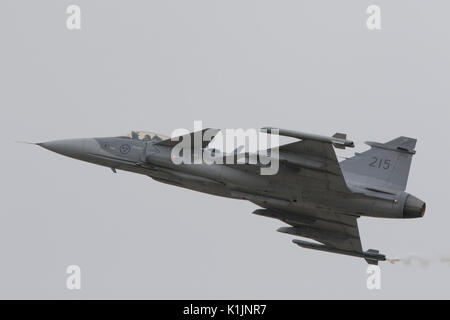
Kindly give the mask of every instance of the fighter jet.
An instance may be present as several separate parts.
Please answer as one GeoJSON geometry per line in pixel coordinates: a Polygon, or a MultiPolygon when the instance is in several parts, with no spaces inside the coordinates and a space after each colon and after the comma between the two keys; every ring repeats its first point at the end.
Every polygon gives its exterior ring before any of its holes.
{"type": "Polygon", "coordinates": [[[265,164],[245,162],[251,154],[247,152],[227,154],[210,152],[211,156],[244,158],[244,162],[204,163],[174,163],[174,150],[181,141],[202,136],[208,131],[210,140],[204,139],[192,147],[193,154],[210,150],[208,143],[221,130],[205,129],[174,138],[154,133],[138,131],[123,136],[62,140],[38,143],[42,147],[62,155],[110,168],[115,172],[119,169],[149,176],[156,181],[201,192],[224,197],[247,200],[260,207],[253,214],[277,219],[289,225],[280,228],[276,231],[316,241],[293,240],[299,247],[363,258],[371,265],[386,260],[386,256],[373,249],[363,251],[358,228],[357,219],[362,216],[368,217],[408,219],[423,217],[426,205],[423,201],[405,191],[412,158],[415,153],[416,139],[402,136],[385,143],[365,142],[372,148],[338,163],[334,148],[354,147],[353,141],[347,139],[345,134],[338,133],[332,136],[322,136],[290,130],[267,127],[264,132],[298,139],[297,141],[279,146],[275,157],[269,148],[266,156],[279,164],[278,173],[271,175],[261,175],[260,170],[265,164]]]}

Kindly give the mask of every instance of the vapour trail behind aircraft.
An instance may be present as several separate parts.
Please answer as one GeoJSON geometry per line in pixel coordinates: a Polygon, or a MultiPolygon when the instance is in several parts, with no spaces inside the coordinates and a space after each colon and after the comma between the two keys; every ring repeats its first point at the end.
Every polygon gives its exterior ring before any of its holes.
{"type": "MultiPolygon", "coordinates": [[[[260,175],[261,163],[238,162],[218,164],[174,164],[172,150],[180,141],[208,131],[211,137],[221,130],[206,129],[173,139],[162,135],[148,132],[133,132],[126,136],[62,140],[38,143],[41,147],[66,156],[111,168],[114,172],[118,169],[146,175],[157,181],[214,195],[251,201],[260,207],[253,214],[279,219],[289,225],[278,229],[279,232],[311,239],[318,242],[310,242],[296,239],[292,241],[301,247],[363,258],[371,265],[386,260],[386,256],[373,249],[363,251],[357,223],[359,216],[406,219],[423,217],[426,203],[405,191],[412,158],[415,153],[416,139],[401,136],[386,143],[366,142],[372,148],[338,163],[334,148],[354,147],[353,141],[347,139],[345,134],[338,133],[330,137],[282,129],[264,128],[267,132],[276,132],[280,135],[296,138],[301,140],[278,147],[274,161],[278,161],[280,170],[274,175],[260,175]]],[[[208,150],[208,141],[194,147],[192,154],[208,150]]],[[[248,160],[252,154],[236,152],[230,156],[248,160]]]]}

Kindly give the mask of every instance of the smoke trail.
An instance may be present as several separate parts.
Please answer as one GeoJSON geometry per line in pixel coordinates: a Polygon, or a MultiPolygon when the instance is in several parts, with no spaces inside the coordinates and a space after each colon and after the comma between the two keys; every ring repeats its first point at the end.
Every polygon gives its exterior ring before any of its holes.
{"type": "Polygon", "coordinates": [[[418,265],[424,268],[429,267],[433,263],[446,264],[450,267],[450,255],[447,254],[434,256],[432,257],[420,254],[409,254],[405,256],[391,259],[387,259],[388,263],[395,264],[400,263],[406,266],[411,266],[418,265]]]}

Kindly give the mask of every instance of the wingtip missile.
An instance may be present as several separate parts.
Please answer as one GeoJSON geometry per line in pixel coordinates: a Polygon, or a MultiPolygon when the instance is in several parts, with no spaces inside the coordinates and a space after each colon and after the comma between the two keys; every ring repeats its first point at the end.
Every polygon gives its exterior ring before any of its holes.
{"type": "Polygon", "coordinates": [[[310,140],[328,143],[330,143],[337,148],[344,149],[347,147],[351,147],[352,148],[356,146],[353,141],[346,138],[346,134],[341,133],[337,133],[332,136],[325,136],[308,133],[298,131],[279,128],[271,127],[263,127],[260,131],[272,134],[277,134],[283,136],[295,138],[303,140],[310,140]]]}
{"type": "Polygon", "coordinates": [[[370,264],[377,265],[379,261],[386,261],[386,255],[380,254],[378,250],[369,249],[369,250],[363,252],[342,250],[325,245],[301,240],[295,239],[291,241],[301,247],[309,249],[322,251],[327,252],[334,253],[351,256],[355,257],[364,258],[366,262],[370,264]]]}

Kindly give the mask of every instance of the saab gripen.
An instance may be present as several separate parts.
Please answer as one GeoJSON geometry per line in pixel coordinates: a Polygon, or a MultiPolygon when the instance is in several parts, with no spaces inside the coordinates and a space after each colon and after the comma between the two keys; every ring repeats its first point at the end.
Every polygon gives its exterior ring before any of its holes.
{"type": "MultiPolygon", "coordinates": [[[[252,153],[236,151],[232,154],[217,154],[223,157],[235,157],[242,160],[217,164],[174,164],[171,151],[180,141],[208,131],[211,139],[221,130],[206,129],[181,136],[175,139],[155,133],[138,131],[124,136],[62,140],[39,143],[37,145],[65,156],[111,168],[115,173],[117,169],[146,175],[159,182],[227,198],[248,200],[260,207],[253,214],[278,219],[287,224],[277,231],[317,241],[292,240],[300,247],[363,258],[371,265],[386,260],[386,256],[373,249],[363,251],[358,228],[357,219],[362,216],[366,217],[407,219],[423,217],[426,205],[423,201],[405,191],[417,139],[402,136],[385,143],[365,142],[372,148],[338,163],[334,148],[354,147],[354,143],[343,134],[338,133],[330,137],[268,127],[263,129],[267,132],[300,140],[277,147],[276,160],[279,166],[277,173],[273,175],[261,175],[260,170],[263,164],[246,162],[252,153]]],[[[193,146],[195,152],[208,150],[209,141],[202,141],[201,145],[193,146]]],[[[273,156],[269,147],[268,157],[273,156]]]]}

